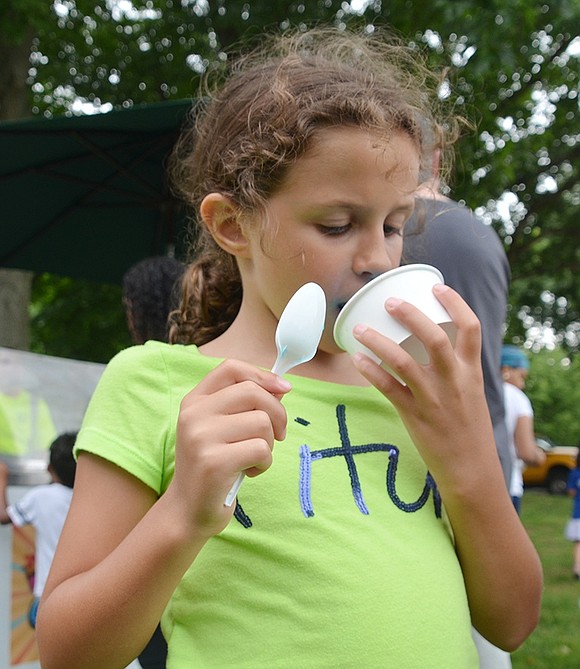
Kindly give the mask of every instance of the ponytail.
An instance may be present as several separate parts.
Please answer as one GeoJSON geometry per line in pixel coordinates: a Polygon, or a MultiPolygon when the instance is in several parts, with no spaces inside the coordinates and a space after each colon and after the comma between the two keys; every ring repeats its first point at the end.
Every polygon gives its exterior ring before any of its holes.
{"type": "Polygon", "coordinates": [[[175,344],[192,344],[201,345],[214,339],[225,331],[231,324],[239,311],[242,295],[242,288],[239,272],[234,258],[217,247],[212,239],[212,244],[187,267],[182,279],[181,301],[178,309],[171,313],[169,319],[169,342],[175,344]]]}

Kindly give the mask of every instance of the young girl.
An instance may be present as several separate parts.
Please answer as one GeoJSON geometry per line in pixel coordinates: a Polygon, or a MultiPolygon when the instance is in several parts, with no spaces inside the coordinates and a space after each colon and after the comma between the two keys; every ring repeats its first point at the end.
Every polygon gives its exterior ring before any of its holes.
{"type": "Polygon", "coordinates": [[[185,136],[178,151],[180,188],[199,215],[202,250],[186,275],[181,315],[174,327],[174,345],[152,342],[124,351],[110,363],[94,396],[78,440],[78,471],[73,503],[39,615],[38,639],[43,669],[123,667],[142,649],[162,615],[170,668],[343,667],[465,668],[479,666],[470,626],[507,651],[522,643],[538,621],[542,577],[538,558],[514,510],[504,484],[483,391],[478,320],[455,292],[440,286],[436,293],[459,327],[455,351],[443,331],[408,304],[391,299],[385,308],[421,338],[432,357],[429,366],[418,365],[398,346],[368,328],[356,327],[356,335],[405,381],[405,386],[365,356],[342,353],[332,338],[333,324],[341,306],[373,277],[400,264],[403,226],[413,210],[414,192],[430,160],[427,136],[434,137],[436,90],[430,92],[422,65],[402,46],[336,31],[316,31],[277,40],[269,51],[247,56],[198,117],[196,132],[185,136]],[[317,355],[283,379],[268,371],[276,358],[275,329],[282,310],[296,289],[310,280],[322,285],[328,300],[326,325],[317,355]],[[242,470],[247,476],[233,508],[223,504],[227,493],[242,470]]]}

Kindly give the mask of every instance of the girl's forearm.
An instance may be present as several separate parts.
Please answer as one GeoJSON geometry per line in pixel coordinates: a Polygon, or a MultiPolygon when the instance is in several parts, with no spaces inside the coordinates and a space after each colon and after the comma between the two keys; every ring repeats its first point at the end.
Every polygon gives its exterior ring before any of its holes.
{"type": "Polygon", "coordinates": [[[512,651],[519,647],[536,626],[539,619],[543,581],[541,564],[538,555],[511,502],[498,465],[497,476],[475,476],[470,486],[459,494],[442,494],[455,536],[457,553],[463,570],[473,623],[480,633],[495,645],[508,651],[512,651]]]}
{"type": "Polygon", "coordinates": [[[206,538],[193,539],[189,528],[178,524],[170,501],[165,495],[155,504],[134,529],[106,558],[90,569],[65,580],[44,596],[39,611],[37,634],[43,669],[123,669],[139,654],[150,638],[170,597],[183,575],[204,545],[206,538]],[[65,635],[55,633],[63,629],[68,630],[65,635]]]}

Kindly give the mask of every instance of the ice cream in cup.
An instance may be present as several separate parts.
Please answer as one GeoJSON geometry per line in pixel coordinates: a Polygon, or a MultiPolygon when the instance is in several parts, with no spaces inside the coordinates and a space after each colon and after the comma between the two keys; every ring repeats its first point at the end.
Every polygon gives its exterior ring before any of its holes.
{"type": "Polygon", "coordinates": [[[441,272],[434,267],[424,264],[410,264],[386,272],[376,277],[354,294],[340,311],[334,326],[334,338],[338,346],[351,354],[361,351],[382,365],[378,357],[354,338],[352,329],[358,324],[363,324],[373,328],[398,344],[412,356],[419,364],[429,364],[429,356],[421,341],[386,311],[385,303],[388,298],[398,298],[415,306],[446,332],[452,344],[455,345],[456,327],[447,311],[433,293],[433,285],[445,283],[441,272]]]}

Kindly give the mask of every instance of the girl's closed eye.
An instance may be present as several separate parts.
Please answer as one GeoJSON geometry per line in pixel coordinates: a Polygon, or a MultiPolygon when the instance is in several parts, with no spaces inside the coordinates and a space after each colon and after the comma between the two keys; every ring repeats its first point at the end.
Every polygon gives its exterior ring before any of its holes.
{"type": "Polygon", "coordinates": [[[405,226],[412,214],[413,209],[403,208],[405,209],[398,210],[387,217],[383,225],[384,237],[386,238],[394,236],[402,237],[405,226]]]}
{"type": "Polygon", "coordinates": [[[386,238],[394,236],[402,236],[403,228],[392,225],[386,223],[383,225],[384,237],[386,238]]]}
{"type": "Polygon", "coordinates": [[[313,217],[312,221],[320,233],[325,236],[337,236],[345,234],[353,228],[355,222],[352,216],[347,212],[337,212],[313,217]]]}
{"type": "MultiPolygon", "coordinates": [[[[349,222],[347,223],[338,223],[334,225],[327,223],[318,225],[318,228],[323,235],[332,236],[337,236],[345,234],[352,230],[353,226],[353,223],[349,222]]],[[[383,226],[384,237],[387,238],[395,236],[402,236],[403,230],[403,225],[385,223],[383,226]]]]}
{"type": "Polygon", "coordinates": [[[351,230],[352,226],[351,223],[336,224],[338,225],[322,224],[318,225],[319,230],[323,235],[332,236],[336,236],[344,234],[351,230]]]}

